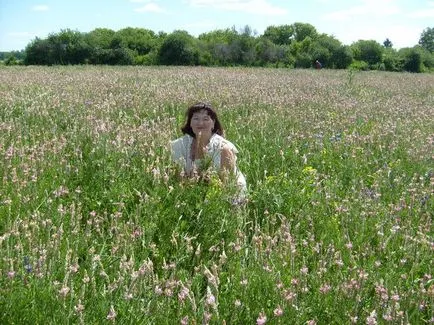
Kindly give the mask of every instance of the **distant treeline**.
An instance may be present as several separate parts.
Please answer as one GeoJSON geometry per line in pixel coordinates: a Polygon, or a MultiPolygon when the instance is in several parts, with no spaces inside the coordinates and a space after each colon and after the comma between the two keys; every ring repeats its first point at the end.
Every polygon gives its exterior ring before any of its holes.
{"type": "Polygon", "coordinates": [[[270,26],[259,36],[248,25],[239,30],[231,28],[204,33],[195,38],[186,31],[178,30],[169,34],[162,32],[156,33],[151,30],[140,28],[126,28],[116,31],[104,28],[99,28],[87,33],[67,29],[50,35],[44,39],[37,37],[28,44],[23,52],[0,53],[0,58],[4,64],[47,65],[101,64],[108,65],[192,65],[215,66],[248,66],[269,67],[312,68],[318,59],[323,68],[343,69],[352,68],[363,70],[374,69],[378,70],[420,72],[434,70],[434,28],[427,28],[422,31],[418,45],[410,48],[394,49],[391,41],[387,39],[381,44],[373,40],[359,40],[350,45],[344,45],[334,37],[326,34],[319,33],[314,26],[306,23],[294,23],[290,25],[270,26]]]}

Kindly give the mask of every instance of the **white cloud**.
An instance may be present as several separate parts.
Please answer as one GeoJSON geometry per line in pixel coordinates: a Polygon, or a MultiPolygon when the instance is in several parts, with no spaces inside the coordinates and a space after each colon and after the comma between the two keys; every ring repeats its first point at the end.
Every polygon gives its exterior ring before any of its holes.
{"type": "Polygon", "coordinates": [[[376,0],[363,0],[362,4],[345,9],[325,14],[323,17],[326,20],[341,20],[339,21],[350,20],[359,16],[381,16],[381,17],[393,15],[400,13],[402,11],[399,6],[395,2],[395,0],[384,0],[380,1],[376,0]]]}
{"type": "Polygon", "coordinates": [[[142,7],[134,9],[135,12],[149,12],[160,13],[164,13],[165,11],[164,9],[157,4],[152,2],[147,4],[142,7]]]}
{"type": "Polygon", "coordinates": [[[218,9],[230,11],[240,11],[249,13],[253,14],[272,15],[284,15],[288,12],[286,9],[271,5],[267,0],[189,0],[189,5],[196,7],[209,7],[214,9],[218,9]]]}
{"type": "Polygon", "coordinates": [[[32,7],[32,10],[35,11],[48,11],[49,9],[50,8],[46,5],[36,5],[32,7]]]}

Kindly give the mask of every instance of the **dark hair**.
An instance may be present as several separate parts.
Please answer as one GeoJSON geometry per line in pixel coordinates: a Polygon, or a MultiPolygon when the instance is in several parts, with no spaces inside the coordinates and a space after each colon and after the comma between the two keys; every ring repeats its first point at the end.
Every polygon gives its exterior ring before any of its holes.
{"type": "Polygon", "coordinates": [[[193,137],[196,137],[190,125],[193,114],[200,111],[205,110],[214,122],[214,127],[211,132],[223,136],[224,132],[223,133],[223,128],[217,116],[217,114],[210,104],[203,103],[199,102],[189,107],[186,113],[186,121],[184,125],[181,129],[183,134],[188,134],[193,137]]]}

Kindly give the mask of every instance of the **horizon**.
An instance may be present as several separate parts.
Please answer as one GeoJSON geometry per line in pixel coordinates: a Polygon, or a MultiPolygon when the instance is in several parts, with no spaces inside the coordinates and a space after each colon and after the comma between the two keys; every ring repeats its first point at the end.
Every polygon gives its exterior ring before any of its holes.
{"type": "Polygon", "coordinates": [[[170,34],[175,30],[184,30],[194,37],[216,30],[232,28],[239,30],[248,25],[259,36],[270,26],[290,25],[296,22],[312,24],[318,32],[332,36],[345,45],[349,45],[360,40],[374,40],[381,44],[388,38],[396,49],[416,46],[423,31],[431,25],[434,17],[434,1],[384,0],[380,2],[372,0],[309,0],[302,3],[286,3],[282,0],[183,0],[179,1],[139,0],[98,0],[90,1],[78,0],[73,3],[50,0],[43,1],[25,0],[18,2],[11,0],[0,0],[0,52],[22,51],[36,37],[44,39],[50,34],[69,29],[83,33],[87,33],[98,28],[106,28],[117,31],[127,27],[148,29],[156,33],[163,32],[170,34]]]}

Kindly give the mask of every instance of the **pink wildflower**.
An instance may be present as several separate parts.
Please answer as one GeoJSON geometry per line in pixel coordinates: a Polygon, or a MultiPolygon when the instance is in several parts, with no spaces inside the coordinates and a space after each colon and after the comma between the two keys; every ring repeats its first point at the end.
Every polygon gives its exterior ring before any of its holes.
{"type": "Polygon", "coordinates": [[[189,320],[188,316],[186,316],[182,318],[181,321],[181,325],[188,325],[189,322],[187,321],[189,320]]]}
{"type": "Polygon", "coordinates": [[[65,296],[69,293],[70,289],[70,288],[65,286],[63,287],[59,290],[59,294],[63,297],[67,297],[65,296]]]}
{"type": "Polygon", "coordinates": [[[258,315],[260,316],[257,318],[256,324],[258,325],[262,325],[266,323],[267,319],[266,315],[262,312],[258,315]]]}
{"type": "Polygon", "coordinates": [[[319,289],[322,294],[324,294],[330,291],[331,290],[331,286],[328,284],[324,284],[324,285],[319,288],[321,289],[319,289]]]}
{"type": "Polygon", "coordinates": [[[279,305],[275,310],[274,308],[274,314],[276,317],[280,317],[283,313],[283,311],[279,305]]]}
{"type": "Polygon", "coordinates": [[[208,296],[206,300],[207,305],[211,305],[211,306],[215,305],[215,296],[211,294],[209,295],[208,296]]]}
{"type": "Polygon", "coordinates": [[[366,319],[366,324],[369,325],[376,325],[377,323],[377,314],[375,310],[374,309],[366,319]]]}
{"type": "Polygon", "coordinates": [[[306,323],[309,325],[316,325],[316,321],[314,320],[310,320],[306,323]]]}

